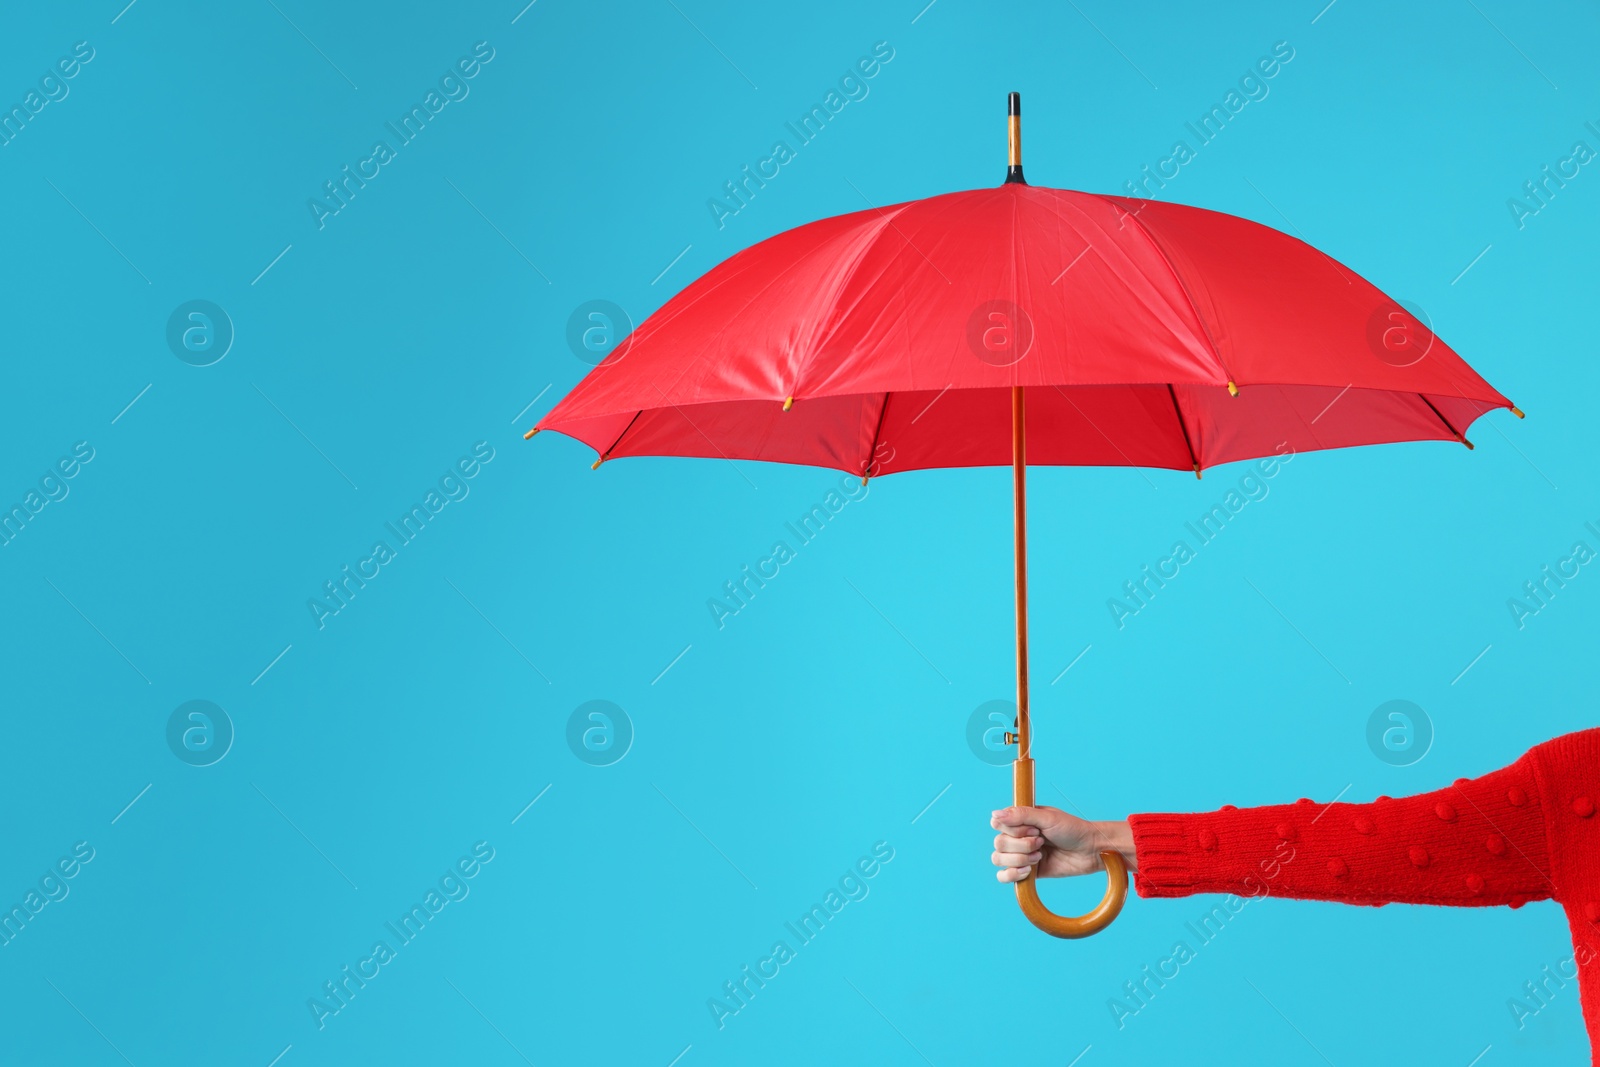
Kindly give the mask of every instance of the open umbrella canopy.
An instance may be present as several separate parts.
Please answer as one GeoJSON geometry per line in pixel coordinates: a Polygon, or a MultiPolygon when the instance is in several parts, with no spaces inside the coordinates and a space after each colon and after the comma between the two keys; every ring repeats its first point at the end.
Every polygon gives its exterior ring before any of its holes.
{"type": "Polygon", "coordinates": [[[918,468],[1007,464],[1011,461],[1010,390],[1025,387],[1030,427],[1029,462],[1056,465],[1130,465],[1186,470],[1270,454],[1286,445],[1298,451],[1407,440],[1461,440],[1474,419],[1492,408],[1515,408],[1409,312],[1357,274],[1302,241],[1248,220],[1189,206],[1045,188],[1012,181],[997,188],[967,191],[829,218],[782,233],[733,256],[684,289],[648,318],[537,425],[580,439],[606,458],[650,455],[725,457],[820,465],[875,476],[918,468]]]}
{"type": "MultiPolygon", "coordinates": [[[[778,235],[730,258],[682,291],[642,324],[526,435],[551,428],[590,444],[601,457],[660,455],[741,458],[829,466],[869,477],[920,468],[1011,464],[1013,471],[1018,686],[1013,795],[1018,807],[1034,804],[1028,672],[1025,474],[1026,464],[1142,466],[1189,470],[1268,454],[1407,440],[1457,440],[1488,409],[1519,411],[1400,305],[1323,253],[1274,229],[1193,207],[1028,186],[1021,175],[1020,98],[1013,92],[1008,107],[1009,166],[1005,184],[826,219],[778,235]]],[[[1032,878],[1015,883],[1020,906],[1031,923],[1059,938],[1088,937],[1114,920],[1125,899],[1128,872],[1116,851],[1103,851],[1108,883],[1102,902],[1083,916],[1059,916],[1043,905],[1032,878]]]]}

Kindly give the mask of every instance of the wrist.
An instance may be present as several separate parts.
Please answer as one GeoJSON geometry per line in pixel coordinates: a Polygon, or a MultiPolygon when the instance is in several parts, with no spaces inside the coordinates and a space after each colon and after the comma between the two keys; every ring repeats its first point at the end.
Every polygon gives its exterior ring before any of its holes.
{"type": "Polygon", "coordinates": [[[1130,824],[1127,820],[1093,822],[1097,851],[1113,851],[1119,854],[1130,873],[1136,871],[1136,850],[1130,824]]]}

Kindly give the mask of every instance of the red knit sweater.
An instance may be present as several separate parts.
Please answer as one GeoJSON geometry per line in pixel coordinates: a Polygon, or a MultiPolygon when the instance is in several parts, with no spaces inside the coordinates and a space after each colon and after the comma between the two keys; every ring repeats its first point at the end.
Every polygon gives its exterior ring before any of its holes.
{"type": "Polygon", "coordinates": [[[1197,893],[1276,896],[1375,905],[1389,902],[1463,906],[1521,905],[1531,900],[1554,899],[1564,907],[1573,938],[1583,1012],[1597,1066],[1600,1062],[1600,816],[1600,728],[1541,743],[1509,767],[1426,794],[1365,804],[1319,804],[1305,798],[1294,804],[1193,814],[1145,814],[1130,817],[1137,856],[1136,890],[1142,897],[1174,897],[1197,893]]]}

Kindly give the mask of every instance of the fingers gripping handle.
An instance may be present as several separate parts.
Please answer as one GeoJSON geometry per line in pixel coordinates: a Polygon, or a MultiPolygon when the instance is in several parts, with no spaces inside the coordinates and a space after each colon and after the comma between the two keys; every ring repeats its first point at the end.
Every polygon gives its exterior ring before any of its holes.
{"type": "MultiPolygon", "coordinates": [[[[1031,876],[1016,883],[1017,898],[1022,911],[1032,924],[1055,937],[1070,939],[1082,938],[1100,932],[1117,917],[1125,901],[1128,885],[1126,865],[1118,852],[1104,851],[1100,853],[1106,869],[1108,882],[1105,894],[1099,903],[1086,914],[1079,916],[1060,916],[1050,911],[1041,901],[1037,889],[1037,877],[1031,876]]],[[[1032,758],[1014,761],[1014,801],[1016,805],[1030,807],[1035,803],[1032,758]]]]}

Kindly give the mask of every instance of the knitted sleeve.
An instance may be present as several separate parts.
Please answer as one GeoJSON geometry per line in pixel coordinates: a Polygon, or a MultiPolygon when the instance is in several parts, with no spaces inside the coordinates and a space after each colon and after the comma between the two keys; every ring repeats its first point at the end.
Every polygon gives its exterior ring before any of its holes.
{"type": "Polygon", "coordinates": [[[1511,905],[1553,896],[1547,838],[1532,759],[1526,755],[1512,766],[1429,793],[1365,804],[1298,802],[1293,804],[1192,814],[1144,814],[1130,817],[1137,857],[1136,890],[1143,897],[1174,897],[1197,893],[1228,893],[1243,896],[1267,895],[1373,905],[1392,902],[1465,906],[1511,905]]]}

